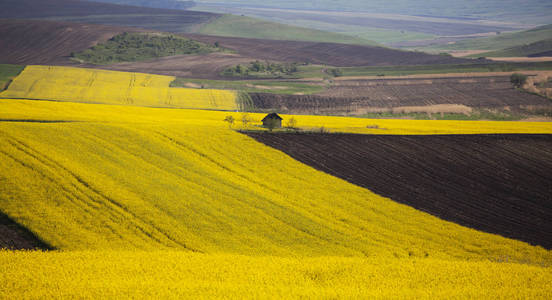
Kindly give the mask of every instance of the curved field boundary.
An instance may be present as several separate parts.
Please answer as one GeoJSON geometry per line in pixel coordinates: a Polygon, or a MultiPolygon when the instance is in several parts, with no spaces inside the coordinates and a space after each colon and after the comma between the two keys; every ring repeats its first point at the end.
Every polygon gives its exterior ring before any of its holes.
{"type": "Polygon", "coordinates": [[[292,157],[315,168],[371,190],[376,193],[450,221],[469,227],[542,246],[552,249],[552,135],[459,135],[427,136],[393,136],[334,134],[275,134],[247,133],[253,138],[288,154],[292,157]]]}
{"type": "Polygon", "coordinates": [[[113,104],[159,107],[225,110],[238,110],[235,91],[203,89],[172,88],[168,87],[175,77],[136,73],[131,73],[79,68],[43,66],[27,66],[19,76],[14,79],[7,90],[0,94],[0,98],[11,98],[62,101],[113,104]]]}
{"type": "Polygon", "coordinates": [[[45,250],[52,248],[46,244],[38,238],[31,232],[19,224],[14,221],[6,215],[0,211],[0,249],[20,250],[23,249],[43,249],[45,250]]]}

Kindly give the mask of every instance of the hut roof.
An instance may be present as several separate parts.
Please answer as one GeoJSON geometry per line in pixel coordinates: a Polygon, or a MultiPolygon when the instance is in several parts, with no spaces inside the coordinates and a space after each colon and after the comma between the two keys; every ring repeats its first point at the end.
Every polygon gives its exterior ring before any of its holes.
{"type": "Polygon", "coordinates": [[[267,119],[276,119],[283,120],[283,118],[282,118],[276,113],[272,113],[268,114],[268,115],[264,117],[262,121],[266,120],[267,119]]]}

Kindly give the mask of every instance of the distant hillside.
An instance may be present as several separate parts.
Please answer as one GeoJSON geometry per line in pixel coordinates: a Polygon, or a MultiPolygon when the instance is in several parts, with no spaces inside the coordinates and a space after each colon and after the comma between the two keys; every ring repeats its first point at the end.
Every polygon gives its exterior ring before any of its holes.
{"type": "Polygon", "coordinates": [[[101,2],[117,4],[124,5],[129,5],[146,7],[159,8],[176,9],[180,9],[184,10],[192,7],[195,5],[194,1],[167,0],[153,0],[155,1],[149,0],[94,0],[94,2],[101,2]]]}
{"type": "Polygon", "coordinates": [[[202,26],[197,32],[203,34],[210,35],[234,37],[259,38],[265,39],[282,40],[306,41],[327,42],[349,44],[370,45],[374,45],[378,43],[372,41],[348,35],[288,25],[247,17],[232,15],[228,14],[214,20],[202,26]]]}
{"type": "Polygon", "coordinates": [[[446,17],[460,19],[478,19],[497,20],[509,22],[542,23],[552,22],[550,11],[552,6],[549,0],[527,0],[522,2],[514,0],[470,0],[466,1],[442,0],[411,1],[399,0],[328,0],[306,1],[284,0],[269,0],[258,3],[246,0],[194,0],[199,5],[207,5],[233,7],[256,7],[261,8],[296,9],[327,11],[354,12],[366,12],[392,14],[398,14],[414,16],[446,17]]]}
{"type": "Polygon", "coordinates": [[[552,56],[552,39],[548,39],[528,44],[505,49],[503,50],[482,53],[477,56],[494,57],[535,57],[552,56]]]}
{"type": "MultiPolygon", "coordinates": [[[[0,4],[0,18],[28,18],[75,22],[140,28],[173,33],[190,33],[199,32],[220,35],[246,37],[263,37],[273,39],[286,39],[344,43],[351,44],[374,44],[374,42],[341,34],[327,32],[261,21],[254,19],[236,16],[225,16],[218,14],[204,12],[131,6],[73,0],[2,0],[0,4]]],[[[122,3],[131,1],[117,1],[122,3]]]]}
{"type": "Polygon", "coordinates": [[[452,50],[498,50],[521,46],[552,38],[552,24],[539,27],[530,30],[512,33],[505,33],[486,38],[480,38],[461,41],[451,45],[445,48],[452,50]]]}

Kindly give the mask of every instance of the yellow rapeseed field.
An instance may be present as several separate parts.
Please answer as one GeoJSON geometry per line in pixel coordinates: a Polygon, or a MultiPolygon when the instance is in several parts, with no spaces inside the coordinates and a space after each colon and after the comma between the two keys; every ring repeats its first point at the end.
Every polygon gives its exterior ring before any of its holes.
{"type": "Polygon", "coordinates": [[[192,254],[176,251],[150,252],[107,251],[93,252],[55,252],[49,253],[0,251],[0,298],[11,299],[57,299],[61,298],[80,299],[112,299],[127,298],[160,299],[262,299],[274,298],[283,299],[412,299],[550,299],[552,295],[552,273],[549,268],[509,263],[504,263],[437,260],[428,258],[391,258],[325,257],[309,258],[257,257],[217,254],[192,254]]]}
{"type": "Polygon", "coordinates": [[[49,66],[27,66],[19,76],[15,78],[6,91],[0,93],[0,97],[5,98],[32,99],[94,103],[119,104],[158,107],[205,109],[227,110],[237,110],[236,92],[224,90],[177,88],[170,88],[169,85],[175,77],[136,73],[132,73],[80,68],[49,66]]]}
{"type": "MultiPolygon", "coordinates": [[[[155,298],[227,298],[265,298],[270,296],[281,298],[452,297],[469,298],[549,298],[551,292],[552,252],[517,241],[463,227],[434,217],[308,167],[231,129],[222,119],[231,113],[237,120],[233,128],[239,128],[240,113],[5,99],[0,101],[0,210],[61,251],[45,252],[0,252],[0,298],[111,298],[126,297],[155,298]]],[[[295,116],[299,126],[315,128],[325,126],[333,131],[372,132],[378,129],[390,134],[523,132],[552,133],[551,123],[419,121],[392,121],[323,117],[295,116]]],[[[250,113],[253,122],[248,128],[256,128],[263,115],[250,113]]]]}

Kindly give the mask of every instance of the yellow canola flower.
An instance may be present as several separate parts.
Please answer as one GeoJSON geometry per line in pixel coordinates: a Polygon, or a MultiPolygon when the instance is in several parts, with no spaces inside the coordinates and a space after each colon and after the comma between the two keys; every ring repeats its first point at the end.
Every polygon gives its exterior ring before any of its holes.
{"type": "Polygon", "coordinates": [[[224,90],[180,88],[169,88],[170,83],[176,78],[170,76],[166,76],[136,73],[132,73],[68,67],[50,66],[27,66],[19,76],[15,78],[8,89],[0,94],[2,98],[34,99],[43,100],[114,104],[159,107],[226,110],[237,110],[236,92],[224,90]]]}
{"type": "Polygon", "coordinates": [[[550,299],[552,295],[552,273],[549,268],[510,263],[482,262],[412,258],[388,258],[326,257],[306,258],[256,257],[222,254],[192,254],[175,251],[131,252],[108,251],[88,252],[16,252],[0,251],[0,298],[7,299],[108,299],[121,298],[144,299],[211,299],[215,298],[234,299],[266,299],[270,298],[289,299],[454,299],[550,299]]]}

